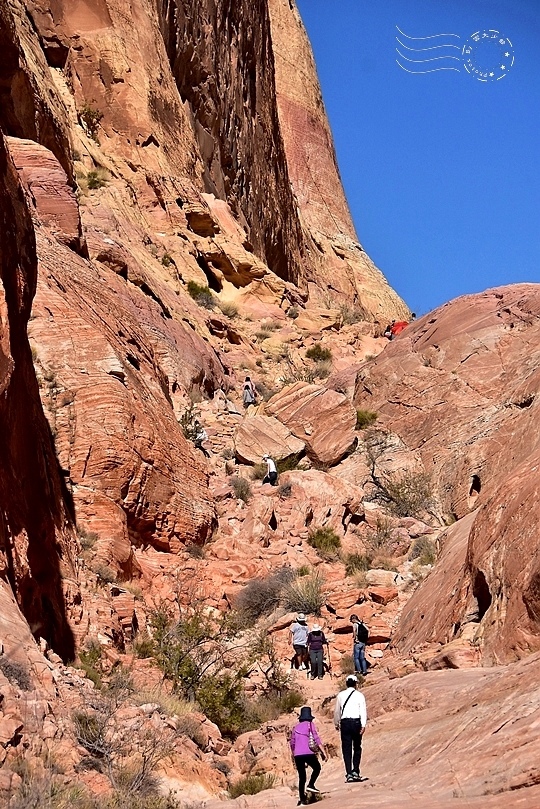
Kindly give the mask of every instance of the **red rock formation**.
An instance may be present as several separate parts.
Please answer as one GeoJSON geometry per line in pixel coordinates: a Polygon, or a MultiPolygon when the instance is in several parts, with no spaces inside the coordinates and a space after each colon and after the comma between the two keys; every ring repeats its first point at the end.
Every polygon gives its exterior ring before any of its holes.
{"type": "Polygon", "coordinates": [[[424,641],[448,642],[467,619],[481,622],[475,639],[483,645],[486,659],[504,661],[540,647],[539,578],[539,549],[534,527],[540,494],[536,472],[540,450],[535,424],[538,406],[536,392],[539,384],[540,286],[522,284],[460,298],[410,326],[370,365],[359,371],[355,399],[359,406],[379,412],[379,424],[397,432],[409,450],[419,453],[432,476],[433,487],[443,513],[460,517],[478,509],[470,530],[464,571],[459,556],[452,557],[451,569],[446,569],[446,551],[432,581],[408,605],[397,641],[404,649],[424,641]],[[420,625],[418,614],[425,614],[420,625]]]}
{"type": "Polygon", "coordinates": [[[42,409],[26,329],[37,278],[37,262],[32,224],[16,171],[7,153],[3,137],[0,133],[0,207],[2,226],[0,249],[1,296],[0,403],[0,559],[2,576],[9,581],[21,609],[34,633],[47,639],[61,655],[69,659],[74,655],[73,635],[67,623],[63,576],[73,577],[72,506],[61,477],[51,434],[42,409]]]}

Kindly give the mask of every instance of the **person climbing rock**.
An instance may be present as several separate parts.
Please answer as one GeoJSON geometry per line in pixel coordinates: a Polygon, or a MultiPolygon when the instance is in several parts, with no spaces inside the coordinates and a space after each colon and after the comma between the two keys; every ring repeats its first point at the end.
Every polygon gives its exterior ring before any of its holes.
{"type": "Polygon", "coordinates": [[[368,628],[362,620],[355,613],[349,617],[353,628],[353,656],[356,673],[360,673],[365,677],[367,673],[367,663],[365,657],[365,651],[369,636],[369,632],[368,628]]]}
{"type": "Polygon", "coordinates": [[[383,336],[390,340],[392,339],[392,329],[396,321],[394,320],[389,324],[388,324],[384,331],[383,336]]]}
{"type": "Polygon", "coordinates": [[[396,337],[409,325],[407,321],[394,321],[391,328],[390,333],[390,340],[392,340],[396,337]]]}
{"type": "Polygon", "coordinates": [[[208,435],[205,430],[202,426],[199,421],[195,421],[194,426],[196,431],[195,435],[194,444],[196,448],[201,450],[205,456],[205,457],[210,458],[210,454],[202,443],[208,440],[208,435]]]}
{"type": "Polygon", "coordinates": [[[255,404],[256,402],[257,395],[255,387],[252,381],[249,376],[246,376],[243,387],[243,403],[245,408],[252,404],[255,404]]]}
{"type": "Polygon", "coordinates": [[[328,643],[322,630],[321,626],[316,623],[308,634],[307,643],[311,666],[311,672],[307,675],[313,679],[318,678],[323,680],[324,674],[324,646],[326,645],[328,653],[328,643]]]}
{"type": "Polygon", "coordinates": [[[294,764],[298,772],[299,780],[299,800],[297,805],[307,805],[307,793],[317,795],[321,792],[316,786],[316,781],[321,771],[321,765],[318,759],[319,751],[323,760],[327,759],[326,751],[314,723],[314,717],[309,706],[301,707],[297,723],[292,730],[290,741],[290,746],[294,764]],[[307,767],[312,768],[311,776],[306,787],[307,773],[307,767]]]}
{"type": "Polygon", "coordinates": [[[265,454],[262,459],[267,465],[267,473],[263,479],[261,484],[269,483],[275,487],[278,478],[277,467],[273,459],[269,455],[265,454]]]}
{"type": "Polygon", "coordinates": [[[292,643],[294,651],[294,655],[291,666],[298,670],[307,670],[306,664],[308,659],[307,652],[307,647],[308,629],[306,621],[306,617],[303,613],[299,613],[294,621],[290,626],[290,630],[292,637],[292,643]]]}
{"type": "Polygon", "coordinates": [[[334,725],[340,732],[342,752],[346,773],[346,782],[364,781],[368,779],[360,775],[360,765],[362,750],[362,739],[367,722],[367,713],[366,702],[363,694],[357,690],[358,678],[354,675],[349,675],[346,681],[346,688],[337,695],[334,713],[334,725]]]}

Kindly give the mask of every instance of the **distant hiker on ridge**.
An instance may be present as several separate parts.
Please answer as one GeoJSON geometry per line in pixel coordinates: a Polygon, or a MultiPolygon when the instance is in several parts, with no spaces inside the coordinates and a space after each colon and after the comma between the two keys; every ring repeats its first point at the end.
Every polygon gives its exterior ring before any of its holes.
{"type": "Polygon", "coordinates": [[[357,690],[358,680],[355,675],[348,675],[346,682],[346,688],[337,695],[334,713],[334,725],[340,732],[343,758],[346,771],[346,782],[356,782],[368,780],[360,775],[360,765],[362,750],[362,738],[367,722],[367,712],[365,699],[363,694],[357,690]]]}
{"type": "Polygon", "coordinates": [[[245,408],[252,404],[255,404],[257,395],[255,387],[252,381],[249,376],[246,376],[243,387],[243,403],[245,408]]]}
{"type": "Polygon", "coordinates": [[[276,485],[278,474],[276,465],[273,459],[269,455],[265,454],[262,459],[267,465],[267,473],[263,479],[261,484],[269,483],[274,486],[276,485]]]}

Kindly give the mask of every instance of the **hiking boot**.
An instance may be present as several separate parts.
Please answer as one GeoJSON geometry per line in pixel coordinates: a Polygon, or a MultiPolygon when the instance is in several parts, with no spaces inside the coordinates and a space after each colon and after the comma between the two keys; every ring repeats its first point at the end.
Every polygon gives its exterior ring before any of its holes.
{"type": "Polygon", "coordinates": [[[355,781],[353,774],[348,774],[346,777],[345,781],[348,783],[351,783],[355,781]]]}
{"type": "Polygon", "coordinates": [[[359,772],[355,771],[353,771],[352,774],[351,774],[354,781],[360,781],[361,779],[359,772]]]}
{"type": "Polygon", "coordinates": [[[306,792],[309,792],[315,794],[320,794],[320,790],[315,786],[311,786],[309,784],[306,788],[306,792]]]}
{"type": "Polygon", "coordinates": [[[321,679],[323,679],[323,675],[319,675],[318,678],[319,679],[323,680],[321,679]]]}

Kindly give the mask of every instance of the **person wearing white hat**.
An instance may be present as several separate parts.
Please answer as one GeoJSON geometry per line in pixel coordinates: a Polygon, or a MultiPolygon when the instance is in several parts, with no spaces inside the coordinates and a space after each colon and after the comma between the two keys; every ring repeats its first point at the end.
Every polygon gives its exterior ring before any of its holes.
{"type": "Polygon", "coordinates": [[[296,620],[290,625],[290,630],[292,637],[292,643],[295,654],[291,667],[301,670],[306,670],[306,663],[308,659],[307,654],[307,645],[308,629],[306,621],[306,617],[302,612],[296,616],[296,620]]]}
{"type": "Polygon", "coordinates": [[[320,625],[315,624],[309,633],[307,639],[307,643],[311,666],[311,670],[310,675],[312,680],[316,678],[322,679],[324,675],[324,667],[323,663],[324,657],[324,646],[326,645],[328,652],[328,643],[320,625]]]}
{"type": "Polygon", "coordinates": [[[334,725],[340,732],[342,751],[346,772],[346,782],[355,782],[368,780],[360,775],[360,765],[362,750],[362,737],[364,733],[367,721],[367,711],[365,698],[363,694],[357,690],[358,678],[354,675],[348,675],[346,682],[346,688],[337,695],[334,713],[334,725]]]}
{"type": "Polygon", "coordinates": [[[267,454],[264,454],[262,460],[266,463],[267,467],[267,473],[262,482],[263,484],[268,483],[274,486],[276,485],[278,474],[276,465],[273,459],[267,454]]]}

